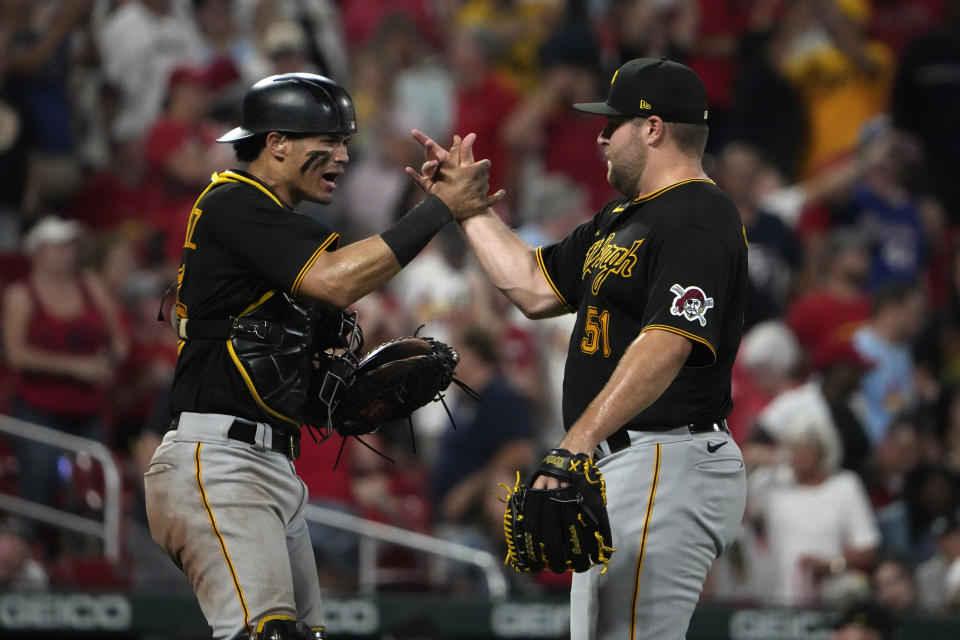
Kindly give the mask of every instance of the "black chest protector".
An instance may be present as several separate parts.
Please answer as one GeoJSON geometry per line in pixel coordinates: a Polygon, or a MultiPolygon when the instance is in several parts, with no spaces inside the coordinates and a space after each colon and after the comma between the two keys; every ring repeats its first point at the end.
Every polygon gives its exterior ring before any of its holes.
{"type": "Polygon", "coordinates": [[[362,332],[356,322],[356,316],[329,305],[296,299],[284,292],[271,291],[238,316],[225,319],[183,319],[179,325],[180,337],[186,339],[225,339],[229,355],[258,406],[273,418],[298,428],[305,423],[326,423],[333,406],[355,371],[362,343],[362,332]]]}

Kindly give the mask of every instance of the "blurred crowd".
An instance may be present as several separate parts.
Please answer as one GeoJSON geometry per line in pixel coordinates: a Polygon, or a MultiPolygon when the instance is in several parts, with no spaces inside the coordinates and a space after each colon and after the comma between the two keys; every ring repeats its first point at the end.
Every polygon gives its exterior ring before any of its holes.
{"type": "MultiPolygon", "coordinates": [[[[706,170],[739,206],[749,244],[750,301],[733,382],[734,412],[728,421],[747,458],[750,492],[741,538],[718,562],[703,597],[720,601],[820,607],[866,596],[899,613],[960,613],[960,188],[955,154],[960,138],[960,0],[132,0],[1,0],[0,9],[0,345],[0,413],[107,444],[125,470],[125,503],[127,578],[134,585],[167,575],[145,532],[139,476],[170,420],[166,394],[176,357],[176,341],[167,319],[188,213],[212,172],[236,166],[231,147],[213,141],[239,121],[239,97],[253,81],[276,72],[309,71],[333,77],[351,92],[359,121],[346,174],[332,206],[302,205],[302,213],[327,220],[348,242],[383,230],[422,196],[401,169],[422,162],[411,128],[446,142],[456,133],[477,132],[476,154],[492,160],[491,187],[510,193],[496,212],[534,246],[557,240],[613,196],[596,139],[603,122],[570,109],[570,103],[603,99],[610,74],[627,58],[664,55],[686,63],[702,75],[711,105],[706,170]]],[[[486,399],[482,404],[454,390],[419,414],[411,431],[401,424],[364,440],[305,446],[297,465],[314,503],[502,554],[500,483],[512,486],[561,435],[558,388],[573,317],[531,323],[516,314],[480,273],[452,225],[388,286],[356,305],[369,347],[416,330],[449,342],[463,354],[457,374],[486,399]]],[[[103,508],[85,466],[44,445],[8,438],[0,448],[0,486],[27,500],[91,515],[103,508]]],[[[31,549],[29,563],[0,575],[0,584],[41,586],[70,575],[60,560],[90,548],[13,517],[3,531],[31,549]]],[[[381,584],[471,591],[483,582],[472,570],[385,546],[378,560],[381,584]]],[[[325,587],[354,588],[359,551],[356,537],[318,524],[313,534],[325,587]]],[[[510,577],[525,593],[563,592],[567,576],[510,577]]]]}

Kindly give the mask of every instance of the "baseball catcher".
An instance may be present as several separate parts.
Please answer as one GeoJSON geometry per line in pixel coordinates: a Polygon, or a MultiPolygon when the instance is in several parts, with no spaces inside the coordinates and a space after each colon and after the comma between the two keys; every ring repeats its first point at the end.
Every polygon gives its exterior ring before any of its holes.
{"type": "MultiPolygon", "coordinates": [[[[317,640],[327,637],[317,569],[304,511],[304,483],[295,472],[304,424],[328,425],[341,400],[364,389],[360,352],[361,332],[350,306],[383,286],[419,253],[445,225],[497,203],[505,194],[488,195],[489,160],[449,168],[442,179],[425,186],[423,200],[381,233],[340,246],[340,234],[321,221],[299,213],[300,203],[331,204],[350,160],[349,146],[358,129],[353,100],[339,83],[312,73],[272,75],[253,84],[243,96],[240,125],[217,139],[233,146],[238,168],[217,172],[198,197],[187,219],[176,289],[177,363],[169,397],[173,420],[144,477],[144,496],[151,535],[189,579],[215,640],[317,640]]],[[[351,432],[369,428],[430,391],[408,386],[406,378],[386,392],[343,404],[338,418],[351,432]],[[346,410],[353,405],[366,410],[354,418],[346,410]]],[[[454,139],[455,156],[472,157],[473,135],[454,139]]],[[[375,358],[362,370],[377,370],[375,358]]],[[[404,367],[405,376],[413,380],[417,374],[404,367]]]]}
{"type": "Polygon", "coordinates": [[[606,508],[606,495],[604,478],[591,457],[584,454],[574,455],[564,449],[554,449],[544,458],[529,485],[520,483],[518,471],[516,484],[510,492],[504,517],[504,530],[507,547],[507,561],[517,572],[536,572],[548,568],[555,573],[572,572],[583,572],[598,564],[607,565],[613,552],[611,531],[606,508]],[[542,474],[551,475],[561,480],[561,487],[554,489],[532,489],[537,477],[542,474]]]}

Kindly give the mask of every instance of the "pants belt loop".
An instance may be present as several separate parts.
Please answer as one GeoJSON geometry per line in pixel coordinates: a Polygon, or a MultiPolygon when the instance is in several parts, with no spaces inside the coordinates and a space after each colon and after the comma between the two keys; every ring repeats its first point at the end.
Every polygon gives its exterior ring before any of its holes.
{"type": "Polygon", "coordinates": [[[273,429],[263,423],[256,423],[255,447],[262,450],[270,450],[272,447],[273,429]]]}

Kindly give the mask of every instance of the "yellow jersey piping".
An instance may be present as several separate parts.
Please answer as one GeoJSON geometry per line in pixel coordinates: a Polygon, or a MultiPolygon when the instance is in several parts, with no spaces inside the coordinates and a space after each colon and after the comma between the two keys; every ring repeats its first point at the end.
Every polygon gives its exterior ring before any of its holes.
{"type": "Polygon", "coordinates": [[[716,184],[712,180],[708,179],[695,178],[678,182],[646,195],[637,197],[631,204],[639,204],[648,201],[682,185],[694,182],[703,182],[712,184],[716,184]]]}
{"type": "MultiPolygon", "coordinates": [[[[231,339],[226,339],[226,347],[229,355],[235,366],[245,383],[251,395],[259,407],[270,415],[282,420],[299,428],[301,426],[301,422],[278,412],[267,405],[259,395],[253,382],[249,375],[243,367],[241,362],[236,354],[231,339]]],[[[264,294],[259,300],[248,307],[237,316],[241,317],[251,312],[262,304],[271,297],[277,293],[274,289],[264,294]]]]}
{"type": "Polygon", "coordinates": [[[643,531],[634,574],[634,585],[631,603],[629,640],[633,640],[636,630],[637,602],[639,594],[639,588],[644,557],[646,540],[652,515],[652,510],[658,484],[661,460],[661,443],[656,443],[654,470],[645,517],[643,531]]]}
{"type": "Polygon", "coordinates": [[[263,185],[256,181],[241,175],[228,171],[220,174],[215,174],[214,182],[210,185],[226,182],[242,182],[247,184],[256,188],[272,199],[277,205],[287,210],[291,209],[282,202],[279,198],[263,185]]]}
{"type": "Polygon", "coordinates": [[[216,522],[204,490],[201,478],[201,464],[200,455],[203,444],[197,443],[195,453],[196,477],[202,500],[210,522],[213,531],[218,541],[240,601],[244,616],[244,626],[248,634],[252,632],[249,621],[249,611],[233,564],[222,536],[218,529],[216,522]]]}

